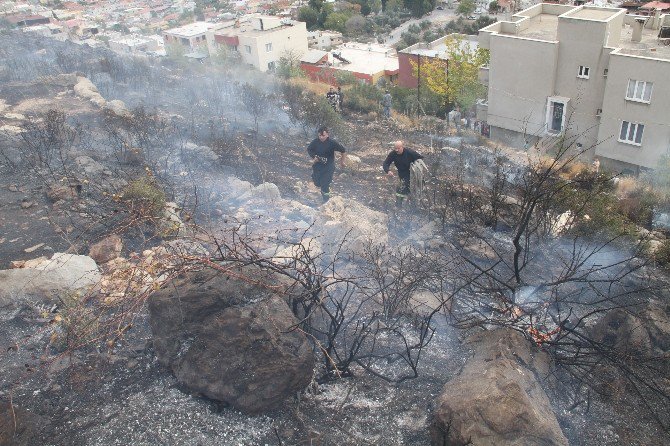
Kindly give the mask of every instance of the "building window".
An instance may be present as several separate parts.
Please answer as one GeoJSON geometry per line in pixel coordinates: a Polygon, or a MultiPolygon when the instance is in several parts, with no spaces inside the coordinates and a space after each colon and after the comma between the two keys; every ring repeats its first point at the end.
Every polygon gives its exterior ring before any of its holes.
{"type": "Polygon", "coordinates": [[[628,80],[628,85],[626,95],[627,100],[649,103],[651,98],[653,83],[649,82],[634,80],[628,80]]]}
{"type": "Polygon", "coordinates": [[[619,139],[619,141],[624,143],[636,145],[641,145],[641,142],[644,129],[644,125],[639,123],[634,123],[627,121],[622,121],[619,139]]]}
{"type": "Polygon", "coordinates": [[[251,54],[251,46],[247,45],[245,45],[245,49],[246,53],[251,54]]]}
{"type": "Polygon", "coordinates": [[[274,61],[270,61],[272,62],[268,62],[268,70],[271,71],[275,71],[276,65],[274,61]]]}
{"type": "Polygon", "coordinates": [[[585,66],[579,66],[579,69],[577,77],[580,78],[587,79],[589,78],[590,68],[585,66]]]}
{"type": "Polygon", "coordinates": [[[271,52],[272,50],[272,43],[267,43],[265,46],[266,52],[271,52]]]}
{"type": "Polygon", "coordinates": [[[566,114],[566,110],[568,98],[549,97],[548,100],[547,106],[546,125],[547,133],[555,135],[562,133],[564,130],[566,114]]]}

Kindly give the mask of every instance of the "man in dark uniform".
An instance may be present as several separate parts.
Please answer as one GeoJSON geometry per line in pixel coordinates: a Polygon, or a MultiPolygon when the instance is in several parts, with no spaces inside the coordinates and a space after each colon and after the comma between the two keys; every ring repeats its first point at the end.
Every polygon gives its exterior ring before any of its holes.
{"type": "Polygon", "coordinates": [[[394,174],[390,169],[391,164],[395,164],[397,169],[400,182],[396,190],[396,205],[401,206],[404,199],[410,194],[410,165],[415,161],[424,157],[412,149],[405,148],[402,141],[396,141],[394,144],[394,149],[389,153],[384,162],[383,169],[391,178],[394,174]]]}
{"type": "Polygon", "coordinates": [[[309,145],[307,149],[308,153],[312,159],[312,179],[314,184],[321,189],[322,198],[324,203],[330,198],[330,187],[335,169],[335,153],[336,151],[341,153],[340,161],[343,168],[346,161],[346,149],[336,141],[329,138],[329,133],[327,127],[323,126],[318,129],[318,138],[314,139],[309,145]]]}
{"type": "Polygon", "coordinates": [[[330,87],[328,93],[326,94],[326,98],[328,102],[335,111],[340,111],[338,110],[339,104],[339,100],[338,96],[333,87],[330,87]]]}

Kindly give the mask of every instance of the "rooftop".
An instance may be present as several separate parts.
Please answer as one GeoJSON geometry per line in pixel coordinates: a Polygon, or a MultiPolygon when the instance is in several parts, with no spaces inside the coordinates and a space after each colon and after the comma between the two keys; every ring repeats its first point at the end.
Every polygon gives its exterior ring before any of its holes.
{"type": "Polygon", "coordinates": [[[643,29],[642,34],[642,38],[640,42],[631,42],[633,30],[631,26],[624,26],[622,30],[619,54],[622,54],[670,60],[670,45],[667,45],[662,41],[657,38],[658,30],[648,29],[643,29]]]}
{"type": "Polygon", "coordinates": [[[170,29],[164,32],[181,37],[192,37],[204,34],[210,29],[214,27],[215,25],[205,22],[196,22],[176,28],[170,29]]]}
{"type": "Polygon", "coordinates": [[[338,53],[344,58],[350,62],[349,64],[343,63],[332,56],[332,53],[329,54],[329,61],[336,68],[348,71],[371,75],[384,71],[399,71],[399,64],[396,52],[393,48],[380,45],[369,45],[350,43],[346,43],[338,48],[338,53]]]}
{"type": "Polygon", "coordinates": [[[533,39],[552,41],[557,39],[558,15],[541,13],[529,19],[528,26],[524,29],[510,29],[512,30],[505,29],[501,30],[500,34],[507,35],[511,35],[533,39]]]}
{"type": "Polygon", "coordinates": [[[608,21],[618,14],[621,10],[618,8],[600,8],[587,7],[573,10],[563,15],[563,17],[574,18],[586,20],[604,21],[608,21]]]}
{"type": "MultiPolygon", "coordinates": [[[[408,54],[439,58],[446,60],[448,59],[445,39],[449,36],[443,36],[429,43],[418,43],[402,50],[400,52],[408,54]]],[[[469,46],[470,51],[475,51],[478,47],[478,39],[474,36],[463,36],[464,38],[461,42],[461,48],[465,49],[469,46]]]]}

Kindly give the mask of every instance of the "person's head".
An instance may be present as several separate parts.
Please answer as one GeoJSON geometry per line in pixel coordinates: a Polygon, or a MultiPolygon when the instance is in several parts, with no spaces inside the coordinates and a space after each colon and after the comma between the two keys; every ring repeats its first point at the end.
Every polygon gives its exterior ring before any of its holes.
{"type": "Polygon", "coordinates": [[[403,141],[399,140],[394,143],[394,149],[396,153],[400,155],[403,153],[404,149],[403,141]]]}
{"type": "Polygon", "coordinates": [[[341,90],[341,86],[338,86],[337,89],[339,93],[341,90]]]}
{"type": "Polygon", "coordinates": [[[334,87],[331,86],[329,89],[330,92],[334,92],[334,87]]]}
{"type": "Polygon", "coordinates": [[[385,90],[385,94],[389,94],[389,90],[387,90],[389,89],[385,90]]]}
{"type": "Polygon", "coordinates": [[[329,132],[327,127],[326,126],[322,126],[318,128],[318,136],[321,141],[325,141],[329,136],[329,132]]]}

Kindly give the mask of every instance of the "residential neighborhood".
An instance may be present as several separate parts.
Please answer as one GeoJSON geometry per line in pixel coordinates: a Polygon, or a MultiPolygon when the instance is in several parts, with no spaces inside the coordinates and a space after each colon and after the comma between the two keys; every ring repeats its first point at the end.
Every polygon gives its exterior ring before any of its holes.
{"type": "MultiPolygon", "coordinates": [[[[480,78],[487,86],[487,93],[472,111],[480,129],[485,129],[492,139],[520,148],[527,148],[543,137],[562,135],[575,138],[575,145],[591,148],[588,156],[601,158],[604,166],[638,174],[640,168],[653,169],[661,156],[668,152],[668,117],[664,106],[670,93],[662,78],[669,68],[670,4],[655,1],[646,3],[626,2],[621,7],[541,3],[518,10],[522,3],[498,2],[496,6],[504,18],[479,30],[479,37],[462,35],[463,43],[474,50],[479,47],[490,51],[490,63],[480,68],[480,78]],[[535,61],[520,70],[519,60],[535,61]]],[[[105,45],[117,52],[136,55],[182,57],[201,62],[208,58],[237,58],[245,64],[262,72],[274,72],[283,56],[294,60],[312,81],[335,84],[334,72],[343,71],[368,84],[396,85],[400,88],[418,88],[417,67],[432,60],[442,60],[448,65],[449,55],[443,42],[451,34],[430,34],[432,39],[397,48],[385,43],[355,40],[335,30],[312,29],[296,18],[306,10],[303,2],[268,0],[241,0],[203,7],[194,1],[62,2],[5,2],[2,8],[4,20],[12,27],[62,40],[66,39],[92,46],[105,45]]],[[[447,12],[457,5],[444,3],[447,12]]],[[[379,42],[394,41],[390,38],[379,38],[379,42]]],[[[446,12],[440,5],[437,13],[446,12]]]]}

